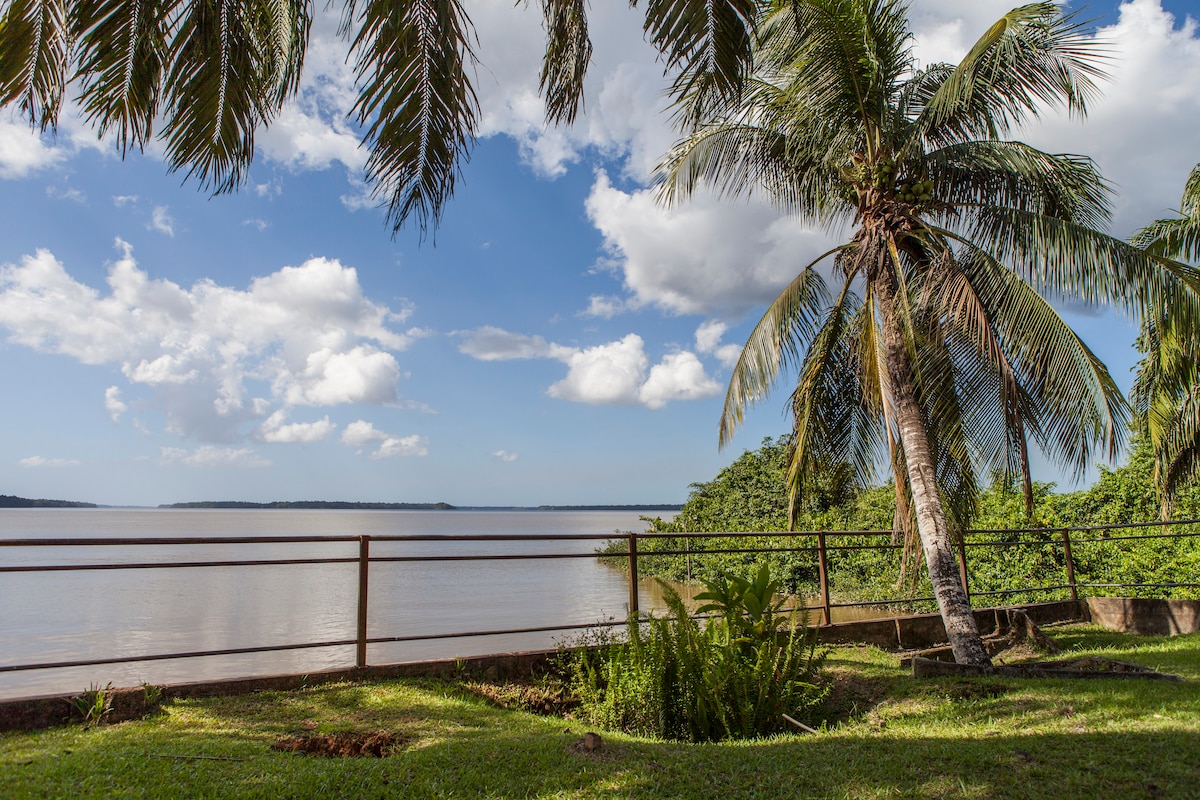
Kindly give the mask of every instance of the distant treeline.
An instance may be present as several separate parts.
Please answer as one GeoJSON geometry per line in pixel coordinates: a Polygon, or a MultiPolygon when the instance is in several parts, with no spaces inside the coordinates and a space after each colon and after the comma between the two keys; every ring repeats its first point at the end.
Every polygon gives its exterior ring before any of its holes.
{"type": "Polygon", "coordinates": [[[396,503],[329,501],[281,501],[261,503],[238,501],[202,501],[161,505],[160,508],[183,509],[312,509],[335,510],[454,510],[455,506],[445,503],[396,503]]]}
{"type": "Polygon", "coordinates": [[[93,503],[45,499],[31,499],[6,495],[0,495],[0,508],[97,508],[98,506],[93,503]]]}

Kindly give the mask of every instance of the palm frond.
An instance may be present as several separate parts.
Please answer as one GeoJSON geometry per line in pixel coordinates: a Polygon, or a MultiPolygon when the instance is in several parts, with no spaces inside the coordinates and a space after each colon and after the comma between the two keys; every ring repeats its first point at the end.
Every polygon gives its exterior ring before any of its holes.
{"type": "MultiPolygon", "coordinates": [[[[1103,77],[1107,54],[1094,42],[1085,22],[1076,14],[1061,14],[1055,2],[1039,2],[1015,8],[994,24],[952,70],[932,69],[919,76],[910,109],[917,113],[914,134],[940,144],[969,139],[996,138],[1037,115],[1043,106],[1064,108],[1071,114],[1084,116],[1089,102],[1098,94],[1096,80],[1103,77]]],[[[906,146],[906,150],[920,146],[915,137],[906,146]]]]}
{"type": "Polygon", "coordinates": [[[725,104],[739,95],[744,81],[751,71],[753,38],[766,4],[763,0],[646,0],[645,30],[647,38],[661,53],[666,71],[676,74],[670,93],[679,101],[681,125],[686,128],[709,115],[714,107],[725,104]]]}
{"type": "Polygon", "coordinates": [[[35,128],[45,130],[56,125],[67,80],[67,70],[73,45],[69,21],[71,3],[64,0],[11,0],[0,19],[0,106],[16,102],[21,112],[35,128]]]}
{"type": "Polygon", "coordinates": [[[1046,153],[1021,142],[984,140],[958,143],[934,150],[926,156],[925,167],[934,186],[933,193],[944,214],[935,209],[931,216],[955,227],[968,225],[976,208],[1002,207],[1069,221],[1092,228],[1103,229],[1109,222],[1111,189],[1099,172],[1093,160],[1085,156],[1046,153]]]}
{"type": "Polygon", "coordinates": [[[749,336],[732,371],[719,427],[719,442],[723,446],[730,441],[746,410],[767,394],[781,370],[799,362],[801,354],[816,334],[824,305],[829,300],[825,283],[813,266],[849,245],[844,245],[818,257],[804,268],[770,305],[749,336]]]}
{"type": "Polygon", "coordinates": [[[414,214],[423,234],[436,223],[455,187],[462,162],[468,158],[480,111],[466,68],[474,59],[470,22],[458,0],[368,0],[358,13],[359,29],[353,43],[361,94],[351,113],[365,126],[364,141],[371,151],[365,168],[375,196],[388,198],[388,219],[395,233],[414,214]]]}
{"type": "Polygon", "coordinates": [[[584,79],[592,54],[592,46],[588,32],[586,0],[542,0],[542,5],[547,41],[540,78],[540,91],[545,99],[547,120],[556,124],[573,122],[583,102],[584,79]]]}
{"type": "Polygon", "coordinates": [[[85,0],[74,4],[74,25],[79,48],[80,101],[87,121],[95,125],[101,138],[111,132],[123,156],[131,146],[142,150],[152,136],[155,119],[158,114],[163,74],[170,61],[168,46],[171,36],[171,21],[177,14],[178,3],[131,3],[124,0],[85,0]]]}
{"type": "Polygon", "coordinates": [[[243,182],[254,153],[254,138],[257,127],[270,123],[297,85],[308,23],[306,4],[297,0],[282,7],[255,0],[197,0],[186,7],[168,47],[175,56],[165,80],[166,123],[163,134],[170,171],[185,169],[188,177],[196,177],[203,187],[217,194],[233,190],[243,182]]]}

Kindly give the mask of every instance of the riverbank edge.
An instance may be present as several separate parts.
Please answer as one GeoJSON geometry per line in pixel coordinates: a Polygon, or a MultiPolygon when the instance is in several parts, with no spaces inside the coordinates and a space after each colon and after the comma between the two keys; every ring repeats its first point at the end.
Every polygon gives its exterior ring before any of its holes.
{"type": "MultiPolygon", "coordinates": [[[[346,668],[315,672],[192,682],[159,686],[157,697],[151,698],[143,686],[115,688],[106,691],[111,707],[104,720],[114,722],[140,718],[153,711],[156,704],[176,699],[237,695],[263,691],[292,691],[334,682],[383,680],[412,677],[453,677],[457,675],[484,675],[493,680],[524,679],[545,668],[558,649],[553,649],[346,668]]],[[[821,644],[867,644],[895,652],[929,648],[947,641],[939,614],[919,614],[816,626],[821,644]]],[[[57,694],[0,701],[0,732],[41,729],[69,723],[80,718],[73,695],[57,694]]],[[[1055,622],[1086,622],[1092,619],[1088,602],[1067,600],[980,609],[974,613],[983,636],[998,630],[1009,609],[1021,608],[1038,625],[1055,622]]]]}

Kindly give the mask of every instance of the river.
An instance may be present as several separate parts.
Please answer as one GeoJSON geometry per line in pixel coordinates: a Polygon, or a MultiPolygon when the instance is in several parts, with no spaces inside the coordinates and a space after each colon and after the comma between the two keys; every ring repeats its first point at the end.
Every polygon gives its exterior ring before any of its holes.
{"type": "MultiPolygon", "coordinates": [[[[354,563],[143,569],[0,573],[0,666],[355,639],[359,567],[354,563]]],[[[371,563],[368,637],[412,636],[592,623],[625,617],[629,595],[625,572],[590,558],[371,563]]],[[[165,537],[464,535],[496,536],[525,534],[604,535],[646,528],[634,511],[393,511],[99,509],[1,509],[0,540],[165,537]]],[[[80,691],[91,686],[125,686],[317,671],[354,665],[354,646],[0,673],[0,699],[80,691]]],[[[0,547],[0,566],[357,557],[357,542],[328,543],[113,546],[0,547]]],[[[369,645],[368,663],[380,664],[552,647],[570,632],[464,637],[369,645]]],[[[423,555],[593,553],[601,539],[549,542],[374,542],[371,558],[423,555]]],[[[638,592],[643,610],[660,605],[653,582],[643,581],[638,592]]]]}

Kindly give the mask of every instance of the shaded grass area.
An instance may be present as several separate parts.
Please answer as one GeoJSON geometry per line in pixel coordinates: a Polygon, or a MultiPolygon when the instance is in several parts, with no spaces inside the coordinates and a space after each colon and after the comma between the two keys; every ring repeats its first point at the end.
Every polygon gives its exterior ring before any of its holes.
{"type": "Polygon", "coordinates": [[[576,746],[586,729],[574,721],[503,709],[455,684],[421,681],[334,685],[295,692],[176,702],[147,720],[84,729],[78,726],[0,736],[0,796],[9,797],[215,797],[774,798],[1195,798],[1200,790],[1200,634],[1168,639],[1114,634],[1084,625],[1052,630],[1055,640],[1072,652],[1131,661],[1183,676],[1185,683],[1126,680],[913,679],[897,666],[895,657],[872,648],[839,648],[830,654],[827,673],[836,683],[822,733],[736,743],[696,745],[656,742],[604,731],[602,747],[593,753],[576,746]],[[271,748],[281,737],[387,732],[401,743],[385,758],[333,758],[282,752],[271,748]]]}

